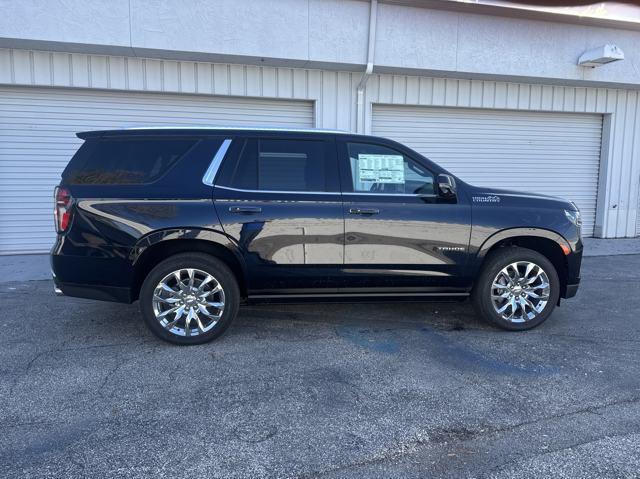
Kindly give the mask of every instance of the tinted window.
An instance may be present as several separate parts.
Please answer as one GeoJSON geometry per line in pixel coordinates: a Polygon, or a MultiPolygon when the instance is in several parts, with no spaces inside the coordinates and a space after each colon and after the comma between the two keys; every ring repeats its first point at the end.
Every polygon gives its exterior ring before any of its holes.
{"type": "Polygon", "coordinates": [[[231,186],[242,189],[278,191],[326,191],[327,187],[326,180],[325,142],[310,140],[249,139],[245,143],[231,179],[231,186]]]}
{"type": "MultiPolygon", "coordinates": [[[[236,188],[250,190],[257,189],[257,175],[258,173],[257,152],[258,145],[257,140],[245,140],[240,152],[238,161],[235,164],[227,162],[227,166],[233,166],[231,176],[230,185],[236,188]]],[[[221,178],[224,183],[224,173],[221,178]]]]}
{"type": "Polygon", "coordinates": [[[390,148],[378,145],[361,143],[348,143],[347,145],[351,168],[353,191],[358,192],[393,194],[426,194],[430,195],[435,193],[433,174],[414,160],[399,152],[390,148]]]}
{"type": "Polygon", "coordinates": [[[63,176],[66,183],[73,184],[139,184],[153,182],[161,176],[183,155],[198,141],[194,139],[150,138],[139,138],[133,139],[113,138],[88,140],[75,155],[63,176]]]}

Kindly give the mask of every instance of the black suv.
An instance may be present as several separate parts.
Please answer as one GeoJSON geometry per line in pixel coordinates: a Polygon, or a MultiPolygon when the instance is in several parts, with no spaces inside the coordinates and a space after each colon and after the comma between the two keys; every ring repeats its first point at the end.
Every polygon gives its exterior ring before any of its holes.
{"type": "Polygon", "coordinates": [[[471,296],[479,314],[503,329],[525,330],[543,323],[561,299],[576,295],[582,254],[579,211],[573,203],[557,198],[477,187],[465,183],[413,150],[388,139],[332,131],[222,128],[153,128],[79,133],[84,142],[66,168],[55,194],[56,242],[50,255],[56,291],[65,295],[129,303],[139,299],[144,321],[158,337],[179,344],[204,343],[222,334],[236,316],[241,300],[387,300],[414,298],[460,299],[471,296]]]}

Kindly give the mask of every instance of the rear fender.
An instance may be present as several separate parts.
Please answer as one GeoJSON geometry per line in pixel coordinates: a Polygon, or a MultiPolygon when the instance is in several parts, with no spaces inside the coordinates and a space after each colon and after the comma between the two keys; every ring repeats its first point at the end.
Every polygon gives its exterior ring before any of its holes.
{"type": "Polygon", "coordinates": [[[203,252],[221,256],[223,262],[230,253],[235,261],[226,261],[235,273],[242,288],[246,285],[247,275],[247,270],[245,262],[236,243],[225,234],[219,231],[196,228],[175,228],[156,231],[140,239],[132,249],[130,259],[135,272],[132,285],[133,295],[135,297],[144,278],[148,272],[159,259],[155,257],[157,252],[161,257],[165,254],[173,254],[192,251],[203,252]],[[185,246],[187,241],[192,242],[185,246]]]}
{"type": "Polygon", "coordinates": [[[239,251],[238,245],[229,237],[224,232],[200,228],[172,228],[153,232],[139,239],[131,250],[131,255],[130,260],[134,266],[148,248],[162,242],[189,239],[206,241],[224,247],[233,253],[240,263],[244,266],[244,261],[239,251]]]}

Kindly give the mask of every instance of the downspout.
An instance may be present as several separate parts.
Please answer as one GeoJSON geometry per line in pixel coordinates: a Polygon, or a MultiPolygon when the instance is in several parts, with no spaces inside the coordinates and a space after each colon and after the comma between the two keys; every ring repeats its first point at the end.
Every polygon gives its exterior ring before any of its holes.
{"type": "Polygon", "coordinates": [[[373,71],[374,61],[374,55],[376,32],[377,8],[378,0],[371,0],[370,7],[369,33],[367,51],[367,64],[359,83],[357,87],[356,124],[356,133],[365,134],[365,120],[364,89],[369,78],[373,71]]]}

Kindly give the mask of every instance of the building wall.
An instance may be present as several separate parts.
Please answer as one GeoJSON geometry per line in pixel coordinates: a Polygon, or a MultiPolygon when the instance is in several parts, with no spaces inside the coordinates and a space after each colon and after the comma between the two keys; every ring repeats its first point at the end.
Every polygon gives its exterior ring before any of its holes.
{"type": "MultiPolygon", "coordinates": [[[[212,63],[3,49],[0,53],[0,84],[181,93],[212,95],[302,99],[315,101],[315,127],[356,131],[356,88],[360,78],[359,73],[212,63]]],[[[640,170],[640,107],[638,90],[545,85],[496,81],[376,74],[368,81],[366,89],[365,130],[371,132],[371,105],[375,103],[477,108],[600,113],[605,115],[598,208],[598,222],[602,227],[596,234],[612,237],[635,236],[640,170]]]]}
{"type": "MultiPolygon", "coordinates": [[[[0,0],[0,47],[110,54],[130,56],[328,69],[348,71],[362,70],[367,58],[369,2],[360,0],[185,0],[178,2],[169,0],[49,0],[44,9],[40,0],[0,0]]],[[[599,86],[640,86],[640,31],[526,18],[526,12],[519,18],[422,8],[385,3],[381,0],[378,8],[374,63],[378,72],[396,72],[465,78],[485,78],[489,76],[502,80],[551,83],[558,82],[584,82],[599,86]],[[616,43],[625,53],[625,61],[593,69],[579,67],[576,60],[586,50],[605,43],[616,43]]]]}
{"type": "Polygon", "coordinates": [[[366,91],[367,105],[365,123],[368,132],[371,124],[371,103],[517,110],[598,113],[604,114],[603,143],[596,224],[596,236],[613,237],[634,237],[638,212],[638,203],[640,175],[640,93],[636,90],[561,86],[491,81],[434,78],[397,75],[376,75],[368,82],[366,91]]]}
{"type": "Polygon", "coordinates": [[[355,89],[360,77],[359,73],[276,67],[151,59],[116,56],[93,55],[6,49],[0,49],[0,84],[63,87],[110,89],[115,90],[183,93],[213,95],[258,97],[313,100],[315,104],[316,126],[349,130],[355,128],[355,89]]]}

